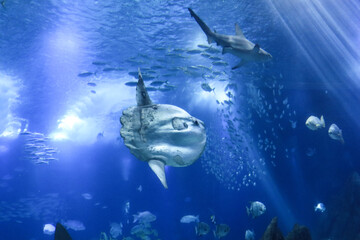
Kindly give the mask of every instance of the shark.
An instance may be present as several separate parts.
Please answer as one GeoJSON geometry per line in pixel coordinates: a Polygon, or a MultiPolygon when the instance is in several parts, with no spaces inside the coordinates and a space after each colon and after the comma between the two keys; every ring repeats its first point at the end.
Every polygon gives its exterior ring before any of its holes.
{"type": "Polygon", "coordinates": [[[263,62],[272,59],[272,55],[261,48],[259,44],[255,44],[246,38],[238,24],[239,23],[235,23],[235,35],[228,35],[220,34],[215,31],[211,31],[211,30],[199,16],[190,8],[188,9],[191,15],[194,18],[206,35],[207,37],[208,44],[214,43],[223,47],[222,54],[229,53],[241,58],[241,62],[231,69],[235,69],[240,67],[250,62],[263,62]]]}

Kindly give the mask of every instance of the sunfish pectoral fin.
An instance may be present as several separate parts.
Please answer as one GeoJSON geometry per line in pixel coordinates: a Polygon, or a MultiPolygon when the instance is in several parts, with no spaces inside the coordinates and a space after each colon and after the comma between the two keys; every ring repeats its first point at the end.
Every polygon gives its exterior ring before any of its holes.
{"type": "Polygon", "coordinates": [[[232,70],[236,69],[242,66],[248,62],[249,61],[247,61],[243,59],[242,60],[239,64],[235,65],[237,66],[232,67],[232,70]]]}
{"type": "Polygon", "coordinates": [[[168,188],[166,180],[165,169],[164,170],[165,165],[163,161],[152,159],[154,160],[150,160],[148,163],[150,167],[157,176],[163,185],[166,189],[168,188]]]}
{"type": "Polygon", "coordinates": [[[142,106],[151,105],[152,103],[152,102],[149,96],[147,91],[139,68],[138,73],[139,71],[139,77],[136,89],[136,96],[137,104],[138,106],[142,106]]]}
{"type": "Polygon", "coordinates": [[[243,33],[238,24],[239,23],[235,23],[235,29],[236,35],[241,37],[245,38],[245,37],[243,33]]]}

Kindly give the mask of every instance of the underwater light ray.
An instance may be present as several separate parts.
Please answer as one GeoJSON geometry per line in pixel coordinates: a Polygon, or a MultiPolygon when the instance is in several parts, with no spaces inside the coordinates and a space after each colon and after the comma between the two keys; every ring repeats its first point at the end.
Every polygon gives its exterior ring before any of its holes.
{"type": "Polygon", "coordinates": [[[78,99],[74,99],[72,103],[67,106],[67,111],[58,121],[57,128],[49,135],[55,140],[70,140],[75,142],[88,144],[97,141],[97,137],[99,133],[103,133],[104,139],[112,140],[111,139],[115,140],[118,136],[119,119],[122,109],[130,105],[134,98],[133,94],[129,91],[126,90],[129,88],[122,83],[127,80],[125,76],[117,79],[115,84],[111,79],[102,78],[97,80],[101,83],[96,86],[96,94],[93,94],[87,91],[84,91],[78,94],[78,99]],[[119,116],[114,118],[114,115],[119,116]],[[120,91],[122,94],[118,95],[120,91]]]}
{"type": "Polygon", "coordinates": [[[22,82],[17,78],[13,76],[0,72],[0,125],[0,137],[7,137],[16,138],[20,132],[27,130],[29,124],[28,120],[20,117],[18,117],[18,113],[16,111],[17,108],[21,103],[20,91],[23,87],[22,82]]]}
{"type": "Polygon", "coordinates": [[[352,104],[359,101],[360,81],[359,61],[360,57],[360,50],[357,48],[359,39],[360,31],[359,25],[360,19],[359,15],[354,13],[352,9],[360,9],[360,3],[356,1],[336,2],[337,6],[335,7],[335,2],[318,0],[314,1],[292,1],[291,3],[287,1],[276,1],[268,0],[268,4],[274,11],[279,18],[290,35],[292,39],[314,71],[315,75],[319,77],[319,80],[313,79],[314,84],[320,80],[326,89],[330,90],[345,110],[351,117],[355,116],[352,104]],[[302,9],[305,11],[298,11],[295,9],[302,9]]]}
{"type": "MultiPolygon", "coordinates": [[[[270,174],[272,172],[268,170],[266,165],[257,164],[256,168],[257,168],[259,175],[263,172],[265,172],[268,174],[263,174],[259,179],[264,187],[264,190],[269,197],[272,201],[274,208],[278,214],[280,219],[283,219],[282,223],[286,229],[291,229],[296,222],[295,219],[297,219],[291,211],[289,206],[285,200],[282,193],[277,186],[270,174]]],[[[260,159],[261,157],[259,153],[253,148],[251,144],[249,144],[250,148],[249,152],[249,156],[254,159],[260,159]]]]}

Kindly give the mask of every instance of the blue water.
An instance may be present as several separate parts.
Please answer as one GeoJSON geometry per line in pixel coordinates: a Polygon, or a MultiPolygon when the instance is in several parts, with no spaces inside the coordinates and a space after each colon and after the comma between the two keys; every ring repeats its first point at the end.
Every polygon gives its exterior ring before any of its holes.
{"type": "MultiPolygon", "coordinates": [[[[43,233],[43,224],[77,220],[85,225],[85,230],[68,229],[73,239],[99,239],[102,231],[109,235],[110,223],[123,223],[123,234],[117,240],[130,235],[134,213],[148,210],[158,218],[151,226],[159,232],[150,239],[196,239],[194,224],[184,224],[179,221],[182,216],[189,214],[197,215],[214,229],[209,216],[215,215],[218,223],[228,224],[232,231],[223,239],[244,239],[245,230],[253,229],[258,240],[273,217],[278,216],[280,228],[285,235],[297,223],[307,226],[314,235],[321,213],[314,211],[314,205],[322,201],[326,206],[352,172],[360,170],[358,144],[360,140],[359,109],[360,96],[359,43],[360,39],[359,16],[360,4],[356,1],[315,0],[275,1],[268,0],[236,1],[133,1],[7,1],[0,8],[0,240],[54,238],[43,233]],[[119,119],[123,110],[136,104],[135,87],[125,86],[125,82],[134,81],[138,68],[142,70],[147,87],[154,80],[167,80],[172,87],[169,91],[149,91],[152,102],[177,105],[204,122],[207,130],[207,144],[203,155],[191,166],[184,168],[166,168],[169,189],[165,190],[147,164],[136,159],[126,147],[119,133],[121,126],[119,119]],[[222,34],[235,34],[234,23],[238,22],[246,37],[273,55],[271,62],[248,64],[236,70],[231,70],[240,60],[229,54],[222,55],[220,46],[207,44],[206,37],[188,11],[189,6],[213,29],[222,34]],[[246,214],[246,207],[250,201],[262,201],[267,207],[265,214],[253,219],[246,214]],[[304,125],[310,115],[325,117],[326,128],[312,131],[304,125]],[[335,123],[342,129],[345,145],[330,138],[326,132],[331,123],[335,123]],[[201,83],[208,83],[215,92],[206,92],[201,87],[201,83]],[[125,208],[127,201],[131,205],[126,213],[125,208]],[[84,72],[91,76],[80,76],[84,72]]],[[[209,233],[202,239],[214,239],[213,233],[209,233]]]]}

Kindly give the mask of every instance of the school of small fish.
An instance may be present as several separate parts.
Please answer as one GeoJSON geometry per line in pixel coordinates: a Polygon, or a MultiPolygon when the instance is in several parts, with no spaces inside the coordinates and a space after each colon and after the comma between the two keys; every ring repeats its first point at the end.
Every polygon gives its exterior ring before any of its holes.
{"type": "MultiPolygon", "coordinates": [[[[246,83],[244,91],[240,97],[238,94],[238,79],[232,79],[227,72],[221,69],[228,66],[221,56],[221,52],[217,49],[207,45],[199,45],[194,49],[172,49],[157,47],[152,49],[162,53],[162,58],[156,59],[156,63],[151,66],[142,68],[144,81],[149,81],[151,85],[145,89],[150,92],[161,92],[174,91],[181,87],[172,77],[178,74],[189,77],[202,78],[203,82],[197,85],[201,90],[212,94],[218,106],[216,114],[223,122],[228,136],[222,136],[215,127],[216,123],[209,123],[208,142],[210,146],[219,145],[216,149],[207,149],[202,164],[207,174],[212,174],[229,189],[240,190],[241,186],[255,186],[259,173],[256,169],[256,165],[266,165],[266,160],[262,158],[254,160],[251,156],[251,143],[255,142],[258,150],[263,152],[271,161],[272,165],[276,167],[275,158],[283,153],[288,157],[293,148],[285,146],[282,153],[277,140],[279,134],[287,128],[297,128],[296,112],[292,110],[288,99],[282,95],[284,86],[280,84],[277,77],[272,76],[270,81],[264,83],[265,88],[259,88],[251,82],[246,83]],[[162,66],[164,63],[187,59],[199,55],[208,61],[207,65],[162,66]],[[225,82],[223,90],[227,98],[222,100],[217,99],[215,92],[214,82],[225,82]],[[250,136],[250,131],[254,131],[256,117],[269,124],[259,131],[254,138],[250,136]],[[237,103],[247,103],[245,107],[237,103]],[[228,161],[222,161],[224,157],[228,161]]],[[[49,138],[41,133],[22,131],[19,135],[25,139],[24,150],[26,159],[36,164],[48,164],[57,159],[58,150],[52,146],[49,138]]],[[[101,76],[127,73],[129,77],[123,84],[129,87],[136,87],[137,71],[126,72],[123,68],[101,61],[93,61],[92,70],[79,72],[77,76],[81,79],[91,94],[97,94],[96,89],[101,83],[101,76]]],[[[17,212],[16,217],[20,219],[35,215],[46,217],[51,216],[51,211],[32,213],[27,210],[27,205],[38,206],[34,209],[48,208],[52,204],[54,209],[62,204],[57,197],[52,195],[39,201],[29,198],[13,203],[0,202],[1,215],[0,222],[14,218],[10,212],[17,212]]],[[[199,220],[199,215],[185,215],[180,218],[180,223],[195,224],[195,236],[205,236],[212,230],[216,239],[225,238],[230,233],[230,226],[222,223],[216,224],[215,215],[211,216],[212,227],[207,223],[199,220]]],[[[158,232],[150,225],[158,219],[151,211],[143,211],[133,215],[134,219],[131,226],[130,234],[143,240],[150,239],[150,236],[158,237],[158,232]]],[[[305,124],[308,129],[319,132],[326,127],[324,117],[317,117],[312,115],[307,118],[305,124]]],[[[246,209],[247,215],[256,218],[266,213],[266,207],[262,202],[254,201],[246,209]]],[[[343,132],[334,122],[328,129],[329,138],[344,144],[343,132]]],[[[69,219],[62,222],[64,226],[75,231],[82,231],[86,229],[85,225],[79,220],[69,219]]],[[[116,238],[123,235],[123,223],[111,222],[109,232],[111,237],[116,238]]],[[[125,61],[132,66],[137,67],[146,61],[146,56],[139,54],[125,61]]],[[[55,228],[53,224],[48,223],[43,226],[43,234],[50,235],[54,234],[55,228]]],[[[255,233],[251,230],[245,230],[245,240],[255,240],[255,233]]],[[[317,203],[314,207],[314,211],[322,213],[326,211],[325,204],[317,203]]],[[[307,157],[313,157],[317,149],[309,147],[306,152],[307,157]]],[[[89,193],[84,193],[80,195],[86,200],[90,201],[94,197],[89,193]]],[[[125,214],[130,213],[130,202],[127,201],[124,210],[125,214]]],[[[250,78],[255,78],[254,73],[248,73],[250,78]]],[[[142,185],[138,186],[137,191],[142,192],[142,185]]],[[[123,239],[133,239],[124,235],[123,239]]],[[[220,88],[216,88],[216,92],[221,92],[220,88]]],[[[282,74],[278,77],[282,80],[282,74]]]]}

